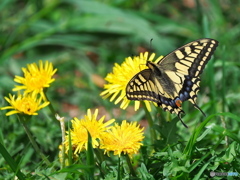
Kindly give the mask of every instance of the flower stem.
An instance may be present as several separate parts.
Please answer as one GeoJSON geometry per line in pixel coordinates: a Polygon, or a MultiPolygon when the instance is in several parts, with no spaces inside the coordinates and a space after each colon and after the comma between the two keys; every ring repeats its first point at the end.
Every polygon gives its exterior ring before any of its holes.
{"type": "Polygon", "coordinates": [[[51,112],[53,117],[55,117],[52,119],[55,119],[56,115],[56,112],[52,104],[49,100],[45,92],[44,94],[46,101],[50,102],[50,104],[48,106],[51,112]]]}
{"type": "Polygon", "coordinates": [[[135,177],[136,177],[136,174],[132,165],[131,160],[129,156],[129,155],[124,156],[126,157],[126,160],[129,168],[132,176],[135,177]]]}
{"type": "Polygon", "coordinates": [[[121,176],[121,168],[122,170],[121,165],[120,157],[118,157],[118,169],[117,180],[121,180],[122,179],[121,176]]]}
{"type": "Polygon", "coordinates": [[[64,117],[60,117],[57,113],[55,117],[56,117],[56,118],[60,123],[61,130],[62,134],[62,149],[61,153],[62,157],[61,168],[64,168],[65,166],[65,143],[64,145],[65,139],[65,133],[66,135],[65,128],[64,117]]]}
{"type": "Polygon", "coordinates": [[[32,145],[35,150],[41,157],[44,162],[50,167],[51,163],[50,162],[47,158],[45,155],[44,157],[44,155],[39,148],[31,133],[24,120],[24,117],[20,115],[18,115],[18,118],[20,122],[23,126],[28,137],[32,145]]]}

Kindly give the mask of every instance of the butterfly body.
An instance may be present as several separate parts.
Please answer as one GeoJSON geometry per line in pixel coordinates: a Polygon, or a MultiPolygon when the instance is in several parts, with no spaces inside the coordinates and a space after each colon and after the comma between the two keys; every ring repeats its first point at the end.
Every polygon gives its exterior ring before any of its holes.
{"type": "Polygon", "coordinates": [[[200,76],[205,66],[211,57],[216,48],[218,44],[217,40],[210,39],[204,38],[206,39],[200,39],[189,43],[175,50],[167,55],[158,62],[156,63],[149,61],[148,60],[146,64],[148,68],[141,71],[134,76],[129,82],[126,88],[126,95],[129,100],[147,100],[155,102],[166,111],[177,114],[182,122],[181,116],[184,112],[181,107],[182,102],[188,100],[198,109],[204,114],[202,110],[196,105],[197,94],[199,90],[200,76]]]}
{"type": "Polygon", "coordinates": [[[155,80],[154,78],[155,84],[161,84],[163,91],[162,92],[167,96],[171,98],[174,98],[175,94],[176,96],[177,91],[175,87],[173,82],[171,80],[169,76],[165,73],[165,69],[157,64],[150,61],[149,62],[148,60],[147,65],[152,72],[152,76],[156,78],[155,80]]]}

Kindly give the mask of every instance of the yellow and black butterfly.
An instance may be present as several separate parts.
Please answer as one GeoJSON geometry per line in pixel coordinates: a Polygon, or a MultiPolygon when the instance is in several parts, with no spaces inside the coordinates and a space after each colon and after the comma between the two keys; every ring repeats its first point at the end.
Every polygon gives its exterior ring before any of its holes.
{"type": "Polygon", "coordinates": [[[218,41],[212,39],[204,38],[189,43],[175,50],[167,55],[158,62],[156,63],[147,60],[147,65],[149,69],[142,70],[133,77],[129,82],[126,87],[126,95],[129,100],[146,100],[155,102],[166,111],[170,111],[170,113],[176,113],[181,121],[186,128],[187,126],[183,122],[181,118],[181,113],[185,114],[181,107],[182,102],[188,100],[199,110],[205,115],[201,109],[197,106],[196,102],[197,94],[199,90],[200,76],[205,66],[210,59],[213,53],[218,45],[218,41]]]}

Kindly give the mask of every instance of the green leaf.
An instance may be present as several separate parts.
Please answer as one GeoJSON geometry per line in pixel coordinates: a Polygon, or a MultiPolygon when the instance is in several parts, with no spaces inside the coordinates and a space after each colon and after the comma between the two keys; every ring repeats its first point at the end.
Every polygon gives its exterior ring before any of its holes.
{"type": "Polygon", "coordinates": [[[88,138],[87,149],[86,153],[87,157],[87,166],[89,167],[87,175],[89,180],[93,180],[94,178],[94,170],[95,164],[94,157],[94,153],[92,145],[92,138],[89,132],[88,133],[88,138]]]}
{"type": "Polygon", "coordinates": [[[9,165],[12,170],[20,180],[25,180],[26,177],[25,176],[19,169],[18,165],[11,156],[2,144],[0,142],[0,152],[4,158],[5,160],[9,165]]]}

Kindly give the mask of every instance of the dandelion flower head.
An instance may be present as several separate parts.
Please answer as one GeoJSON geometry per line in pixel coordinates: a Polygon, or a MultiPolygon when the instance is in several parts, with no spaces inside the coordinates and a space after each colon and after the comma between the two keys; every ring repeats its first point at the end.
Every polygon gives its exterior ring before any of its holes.
{"type": "Polygon", "coordinates": [[[131,157],[133,156],[132,155],[137,153],[139,149],[142,144],[141,142],[144,138],[143,133],[143,129],[145,128],[140,128],[137,124],[137,122],[132,123],[128,123],[125,119],[121,125],[116,124],[113,126],[111,128],[103,137],[101,145],[101,149],[105,149],[105,153],[108,153],[112,151],[114,152],[114,155],[118,155],[119,157],[123,152],[123,154],[127,154],[131,157]]]}
{"type": "Polygon", "coordinates": [[[20,93],[16,98],[15,95],[13,95],[9,94],[9,98],[7,97],[5,97],[6,101],[12,106],[7,106],[0,109],[2,110],[9,109],[13,109],[7,113],[6,114],[7,116],[18,113],[29,115],[35,115],[39,114],[36,112],[50,104],[49,103],[48,101],[41,102],[43,101],[43,98],[42,97],[38,97],[36,93],[30,93],[22,95],[20,93]]]}
{"type": "MultiPolygon", "coordinates": [[[[148,68],[146,65],[147,60],[148,61],[153,61],[155,57],[155,53],[152,53],[149,57],[147,52],[144,53],[140,53],[140,56],[131,57],[127,57],[124,62],[120,65],[116,63],[115,64],[113,68],[113,72],[109,73],[106,77],[105,80],[106,80],[108,84],[105,84],[104,87],[105,90],[99,95],[103,96],[103,98],[107,98],[110,97],[111,102],[115,100],[115,104],[118,104],[121,100],[121,104],[119,108],[126,109],[130,102],[131,101],[127,99],[126,94],[126,87],[128,83],[134,75],[135,75],[141,71],[148,68]]],[[[145,100],[144,103],[145,103],[148,110],[149,111],[151,111],[150,102],[145,100]]],[[[135,103],[135,110],[138,110],[140,105],[140,101],[134,101],[135,103]]],[[[161,56],[154,61],[159,61],[162,57],[163,56],[161,56]]]]}
{"type": "Polygon", "coordinates": [[[36,93],[40,93],[44,98],[43,89],[49,87],[52,82],[56,79],[52,78],[53,74],[54,75],[57,70],[58,69],[53,69],[53,64],[47,61],[44,64],[40,59],[39,63],[39,67],[36,63],[29,64],[28,63],[27,68],[22,68],[23,74],[24,72],[24,77],[16,76],[15,77],[14,81],[23,85],[16,85],[13,91],[18,91],[24,89],[26,94],[27,93],[32,92],[36,93]]]}
{"type": "MultiPolygon", "coordinates": [[[[72,122],[71,137],[71,143],[75,150],[74,149],[74,154],[78,153],[82,150],[87,149],[88,137],[88,132],[90,133],[92,140],[92,144],[93,148],[95,148],[99,146],[99,141],[101,140],[102,134],[111,127],[107,127],[115,121],[116,120],[112,119],[104,123],[103,121],[104,121],[105,116],[104,116],[99,119],[97,119],[98,111],[98,109],[95,110],[94,114],[91,113],[90,109],[87,110],[87,115],[85,115],[83,119],[78,120],[80,119],[75,118],[70,122],[72,122]]],[[[65,142],[66,152],[70,151],[69,150],[69,132],[67,132],[67,137],[66,135],[65,142]]]]}

